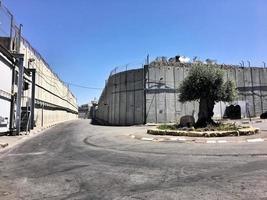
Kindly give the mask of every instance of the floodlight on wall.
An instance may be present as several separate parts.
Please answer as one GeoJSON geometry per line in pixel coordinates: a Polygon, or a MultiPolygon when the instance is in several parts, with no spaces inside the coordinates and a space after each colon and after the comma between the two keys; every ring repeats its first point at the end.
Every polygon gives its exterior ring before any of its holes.
{"type": "Polygon", "coordinates": [[[30,68],[30,63],[34,62],[36,60],[33,58],[29,58],[28,61],[28,68],[30,68]]]}
{"type": "Polygon", "coordinates": [[[33,58],[29,58],[31,59],[28,59],[29,64],[30,62],[34,62],[36,60],[33,58]]]}

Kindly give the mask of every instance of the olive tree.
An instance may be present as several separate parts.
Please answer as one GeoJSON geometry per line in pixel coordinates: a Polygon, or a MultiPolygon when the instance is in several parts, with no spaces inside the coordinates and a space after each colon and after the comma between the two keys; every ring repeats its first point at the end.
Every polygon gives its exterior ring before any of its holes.
{"type": "Polygon", "coordinates": [[[190,101],[199,101],[199,107],[198,120],[196,123],[196,127],[204,127],[210,124],[216,124],[212,119],[214,106],[216,102],[221,101],[225,102],[229,102],[233,101],[236,96],[236,91],[233,81],[228,81],[224,82],[223,75],[224,77],[224,71],[218,67],[213,65],[194,65],[190,70],[188,75],[181,84],[179,88],[180,95],[179,96],[179,101],[183,102],[190,101]]]}

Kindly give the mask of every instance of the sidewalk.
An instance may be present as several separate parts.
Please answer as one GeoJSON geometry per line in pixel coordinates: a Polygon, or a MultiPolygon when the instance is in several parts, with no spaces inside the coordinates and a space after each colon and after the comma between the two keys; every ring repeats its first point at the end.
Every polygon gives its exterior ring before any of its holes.
{"type": "Polygon", "coordinates": [[[36,128],[33,130],[31,130],[26,136],[26,132],[21,132],[21,134],[16,136],[0,136],[0,152],[15,146],[38,135],[49,128],[54,126],[56,125],[51,125],[51,126],[36,128]]]}

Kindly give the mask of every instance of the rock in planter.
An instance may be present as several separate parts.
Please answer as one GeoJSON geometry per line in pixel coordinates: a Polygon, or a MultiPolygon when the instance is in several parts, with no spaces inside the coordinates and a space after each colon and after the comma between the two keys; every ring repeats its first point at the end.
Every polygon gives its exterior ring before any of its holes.
{"type": "Polygon", "coordinates": [[[8,143],[1,144],[0,142],[0,147],[3,148],[7,147],[8,145],[8,143]]]}
{"type": "Polygon", "coordinates": [[[182,116],[180,120],[180,126],[183,127],[190,127],[194,126],[195,122],[195,120],[193,116],[189,115],[184,115],[186,116],[182,116]]]}
{"type": "Polygon", "coordinates": [[[262,119],[267,119],[267,112],[265,112],[261,114],[260,117],[262,119]]]}

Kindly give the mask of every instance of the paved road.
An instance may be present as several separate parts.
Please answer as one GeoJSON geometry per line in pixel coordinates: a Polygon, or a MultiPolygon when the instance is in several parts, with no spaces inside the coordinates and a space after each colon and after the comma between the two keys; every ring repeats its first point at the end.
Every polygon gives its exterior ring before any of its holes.
{"type": "Polygon", "coordinates": [[[132,139],[128,135],[135,132],[144,131],[144,127],[107,127],[90,125],[88,120],[78,120],[60,124],[48,130],[42,134],[15,147],[8,151],[0,153],[0,199],[93,199],[120,199],[124,200],[129,199],[221,199],[267,199],[267,143],[215,144],[161,143],[147,141],[143,141],[132,139]]]}

